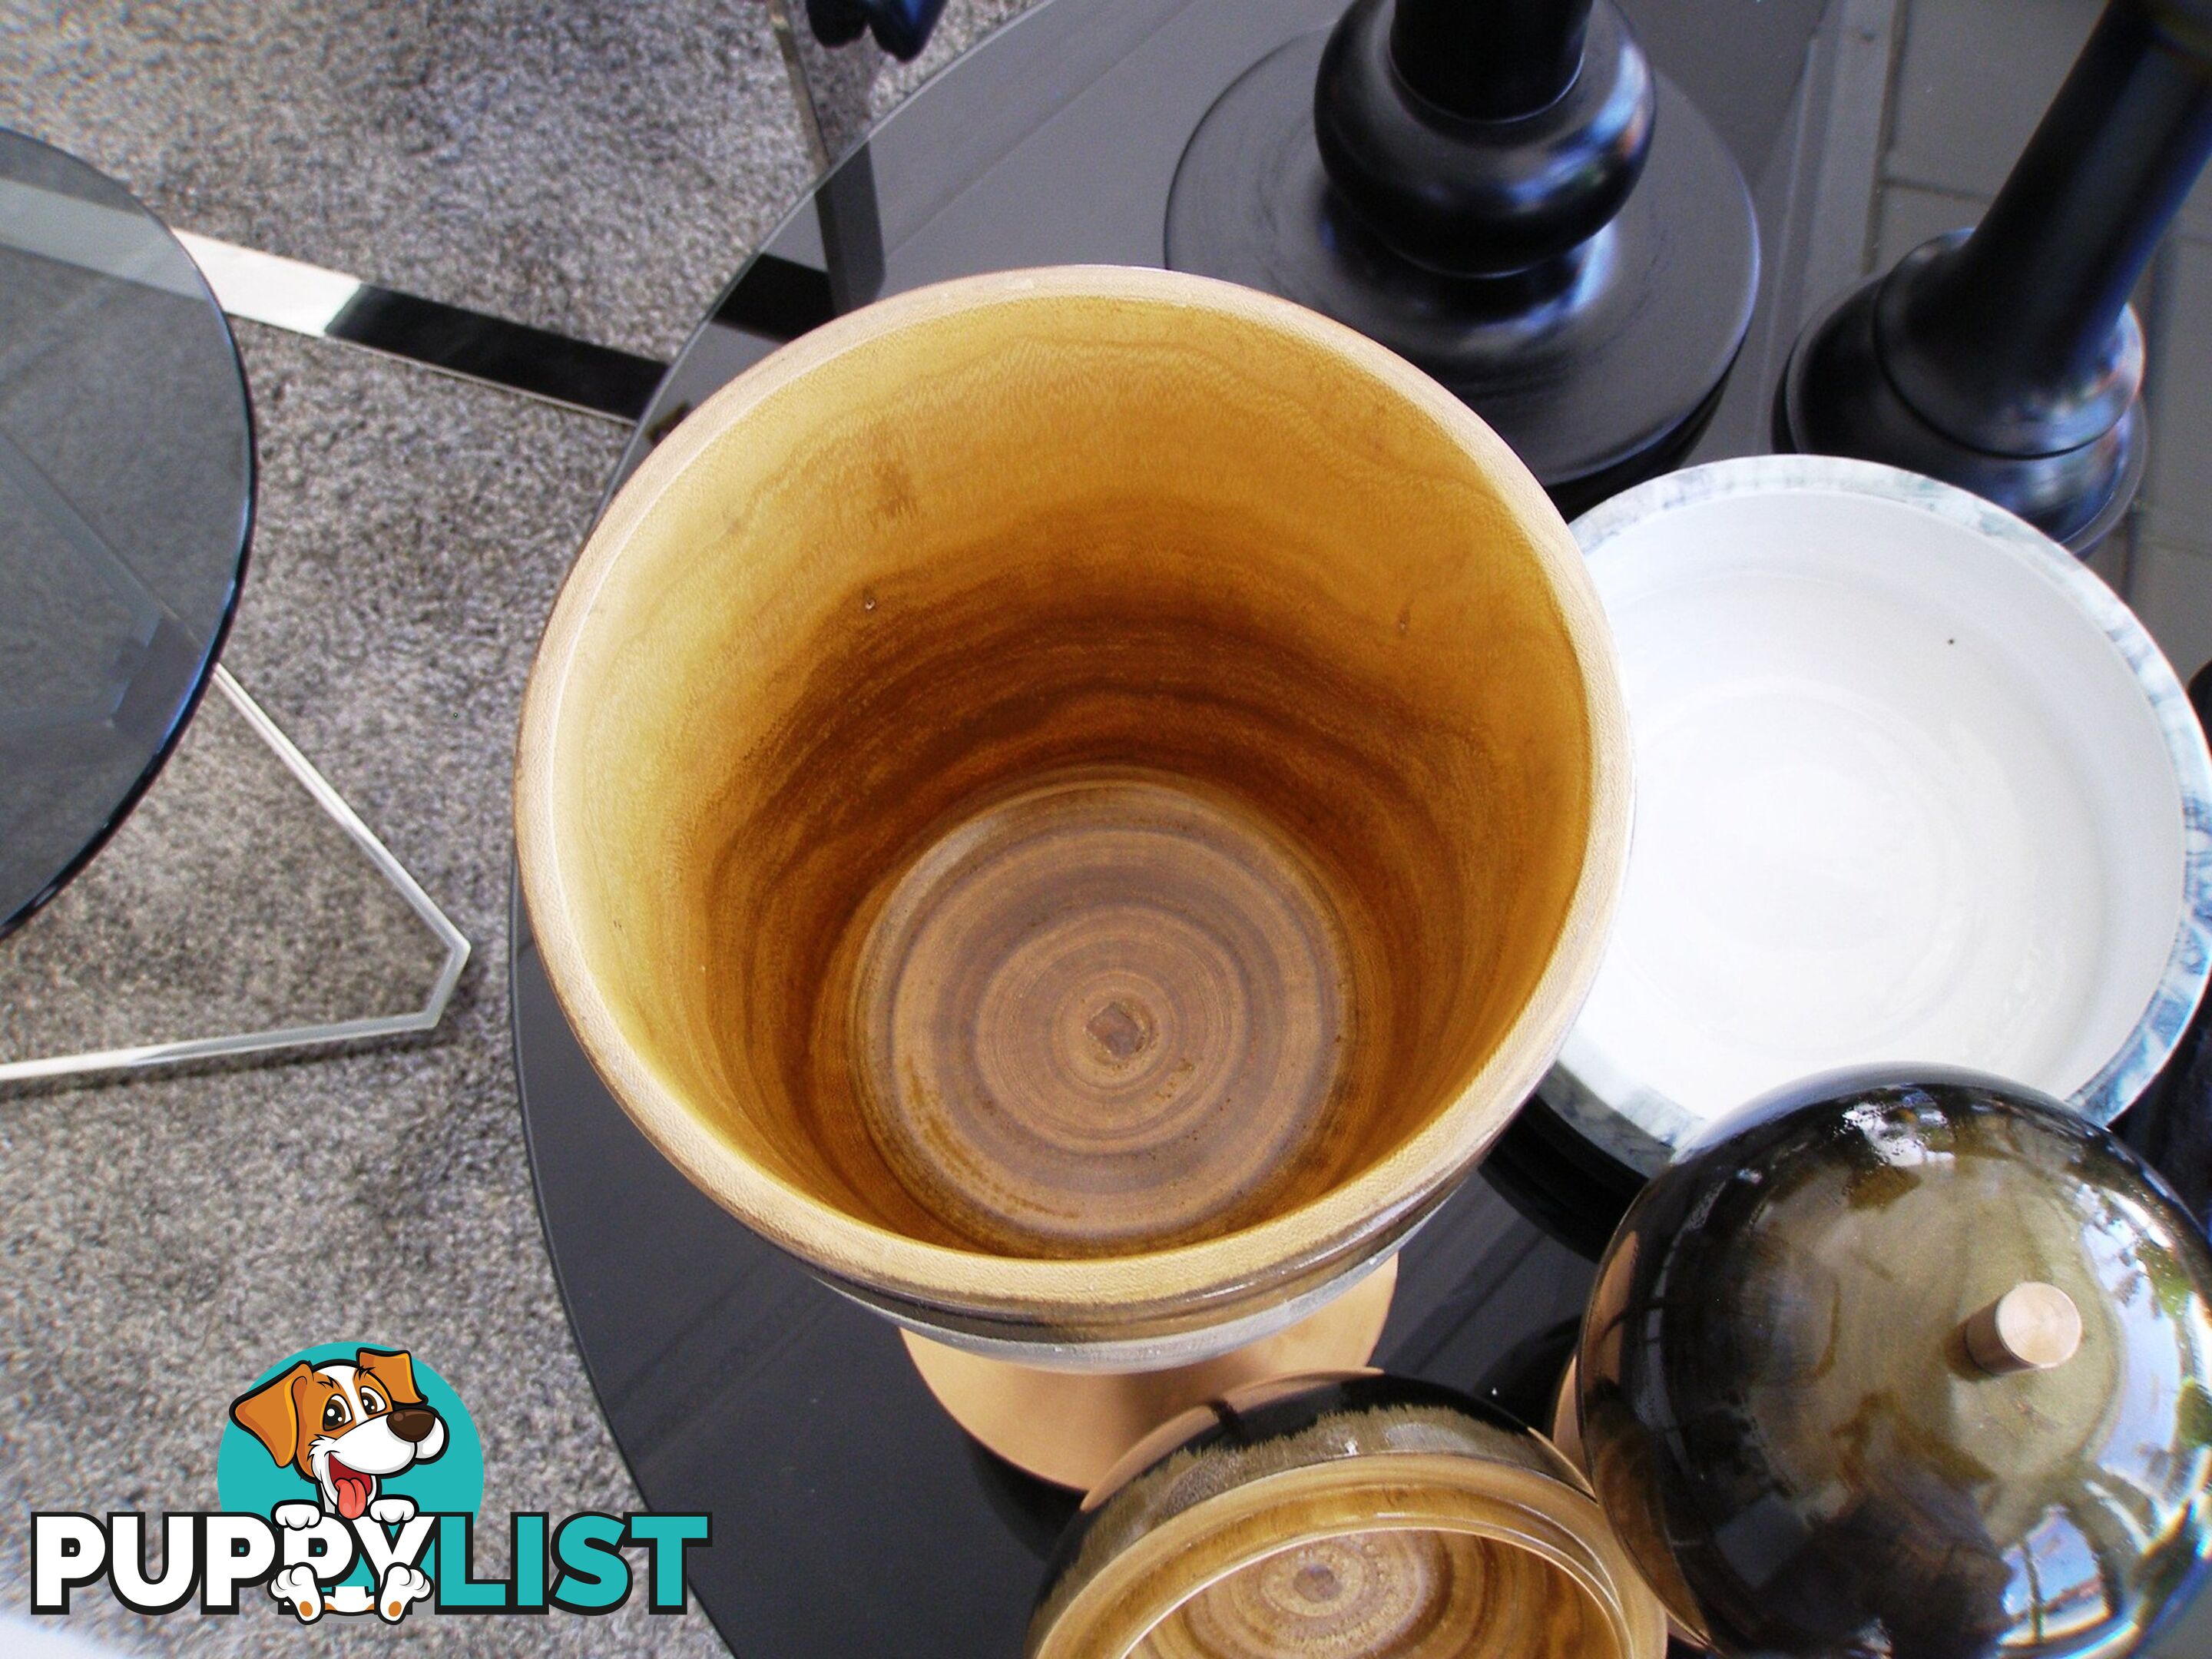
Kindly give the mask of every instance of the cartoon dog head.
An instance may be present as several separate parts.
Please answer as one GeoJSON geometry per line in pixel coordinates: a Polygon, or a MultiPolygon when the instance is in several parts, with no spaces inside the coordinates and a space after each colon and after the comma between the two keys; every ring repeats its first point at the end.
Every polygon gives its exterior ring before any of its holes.
{"type": "Polygon", "coordinates": [[[231,1419],[260,1442],[279,1466],[293,1468],[318,1487],[325,1510],[350,1521],[366,1513],[384,1478],[441,1455],[447,1443],[446,1425],[416,1389],[409,1354],[361,1349],[353,1364],[331,1361],[312,1366],[304,1360],[232,1403],[231,1419]]]}

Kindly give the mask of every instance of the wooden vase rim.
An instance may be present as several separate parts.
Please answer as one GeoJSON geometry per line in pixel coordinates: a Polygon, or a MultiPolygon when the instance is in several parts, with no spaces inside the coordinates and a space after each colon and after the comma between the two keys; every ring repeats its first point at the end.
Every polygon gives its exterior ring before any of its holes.
{"type": "Polygon", "coordinates": [[[836,1277],[921,1301],[1045,1321],[1070,1310],[1200,1312],[1210,1302],[1231,1303],[1255,1277],[1316,1260],[1423,1206],[1468,1170],[1492,1136],[1550,1066],[1596,971],[1626,866],[1631,782],[1626,719],[1607,624],[1573,538],[1526,467],[1474,413],[1413,365],[1350,329],[1281,299],[1208,278],[1147,268],[1067,265],[966,277],[906,292],[833,320],[776,352],[713,394],[649,454],[594,527],[562,587],[538,647],[520,719],[514,789],[518,866],[538,950],[556,996],[593,1066],[646,1137],[697,1186],[768,1240],[836,1277]],[[1301,1206],[1231,1233],[1169,1249],[1091,1260],[1011,1258],[909,1238],[823,1204],[763,1169],[713,1132],[626,1040],[580,947],[557,843],[556,749],[571,673],[600,594],[620,580],[623,550],[693,465],[764,402],[833,361],[892,333],[992,307],[1049,306],[1062,300],[1206,312],[1321,350],[1351,376],[1381,383],[1455,442],[1513,514],[1549,586],[1581,672],[1589,729],[1589,803],[1581,869],[1551,957],[1520,1015],[1468,1085],[1428,1122],[1370,1167],[1301,1206]]]}

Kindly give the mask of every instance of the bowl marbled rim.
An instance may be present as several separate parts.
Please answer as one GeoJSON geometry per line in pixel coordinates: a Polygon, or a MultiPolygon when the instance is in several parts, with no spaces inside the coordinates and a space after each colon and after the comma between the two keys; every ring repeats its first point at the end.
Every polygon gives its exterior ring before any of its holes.
{"type": "MultiPolygon", "coordinates": [[[[2173,1054],[2212,975],[2212,755],[2182,684],[2156,643],[2124,602],[2073,555],[2023,520],[1966,490],[1911,471],[1871,462],[1820,455],[1780,454],[1723,460],[1680,471],[1631,489],[1583,514],[1570,526],[1586,558],[1626,531],[1663,513],[1714,498],[1799,491],[1863,495],[1912,507],[1971,530],[2051,584],[2100,628],[2140,687],[2157,721],[2172,769],[2183,817],[2182,906],[2166,963],[2148,1004],[2119,1048],[2066,1102],[2094,1123],[2108,1124],[2136,1100],[2173,1054]]],[[[1589,1140],[1649,1174],[1705,1124],[1661,1091],[1638,1085],[1602,1084],[1570,1069],[1576,1046],[1573,1034],[1539,1093],[1589,1140]]]]}

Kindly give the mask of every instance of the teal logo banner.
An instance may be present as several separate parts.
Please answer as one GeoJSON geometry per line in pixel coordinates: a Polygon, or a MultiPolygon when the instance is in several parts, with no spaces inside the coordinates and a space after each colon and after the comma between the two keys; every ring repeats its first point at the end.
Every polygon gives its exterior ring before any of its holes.
{"type": "Polygon", "coordinates": [[[478,1578],[472,1557],[485,1482],[482,1441],[461,1396],[432,1366],[399,1346],[358,1341],[319,1344],[268,1368],[229,1403],[217,1455],[217,1510],[170,1512],[161,1518],[161,1573],[148,1571],[149,1518],[140,1514],[36,1513],[32,1524],[33,1611],[66,1614],[73,1591],[104,1582],[116,1600],[140,1613],[168,1613],[193,1602],[206,1614],[238,1612],[242,1592],[259,1587],[281,1613],[301,1623],[371,1614],[395,1625],[418,1607],[440,1613],[605,1613],[625,1604],[641,1582],[653,1613],[686,1611],[685,1552],[711,1544],[707,1515],[517,1513],[508,1516],[508,1577],[478,1578]]]}

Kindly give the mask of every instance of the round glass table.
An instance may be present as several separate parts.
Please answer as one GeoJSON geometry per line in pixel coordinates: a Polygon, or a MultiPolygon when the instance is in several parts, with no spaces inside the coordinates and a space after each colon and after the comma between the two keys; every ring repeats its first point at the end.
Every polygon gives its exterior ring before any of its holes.
{"type": "MultiPolygon", "coordinates": [[[[519,897],[512,913],[513,1020],[526,1128],[550,1255],[599,1401],[649,1506],[712,1513],[712,1545],[690,1556],[691,1589],[740,1659],[1017,1654],[1047,1554],[1075,1501],[1004,1466],[969,1442],[926,1390],[891,1325],[826,1289],[696,1190],[641,1137],[595,1077],[551,995],[519,897]]],[[[1330,25],[1343,0],[1048,0],[984,42],[928,84],[827,175],[739,274],[666,375],[615,476],[617,483],[693,406],[785,340],[881,295],[973,271],[1059,262],[1163,263],[1167,196],[1185,143],[1215,98],[1248,67],[1296,34],[1330,25]]],[[[1483,1395],[1529,1421],[1546,1421],[1601,1246],[1638,1183],[1554,1123],[1525,1112],[1483,1168],[1411,1241],[1376,1364],[1483,1395]]],[[[1697,9],[1626,0],[1654,60],[1704,106],[1753,185],[1768,257],[1749,341],[1695,459],[1766,449],[1771,388],[1801,319],[1820,215],[1808,210],[1820,165],[1838,82],[1820,0],[1697,9]]],[[[1837,222],[1864,223],[1871,169],[1837,222]]]]}
{"type": "Polygon", "coordinates": [[[252,431],[246,386],[229,327],[191,258],[166,228],[118,185],[84,163],[23,135],[0,131],[0,911],[3,936],[55,894],[100,847],[160,770],[207,684],[239,596],[249,537],[253,493],[252,431]]]}

